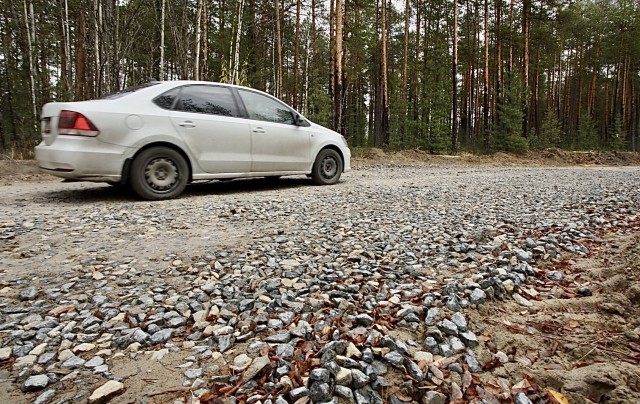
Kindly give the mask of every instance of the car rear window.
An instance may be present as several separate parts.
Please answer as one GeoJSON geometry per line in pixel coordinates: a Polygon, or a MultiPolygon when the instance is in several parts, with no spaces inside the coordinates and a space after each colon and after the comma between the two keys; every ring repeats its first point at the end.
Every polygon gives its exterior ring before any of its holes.
{"type": "Polygon", "coordinates": [[[115,93],[110,94],[103,97],[100,99],[110,100],[117,99],[134,92],[142,89],[150,87],[161,83],[159,82],[150,81],[146,83],[139,85],[128,87],[122,90],[115,93]]]}

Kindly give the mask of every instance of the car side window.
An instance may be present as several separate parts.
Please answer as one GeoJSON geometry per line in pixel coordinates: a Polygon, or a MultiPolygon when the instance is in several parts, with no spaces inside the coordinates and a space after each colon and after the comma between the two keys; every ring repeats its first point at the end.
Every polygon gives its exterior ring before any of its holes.
{"type": "Polygon", "coordinates": [[[250,119],[272,122],[293,125],[295,125],[294,116],[291,110],[283,104],[265,95],[250,91],[239,90],[240,95],[249,115],[250,119]]]}
{"type": "Polygon", "coordinates": [[[216,115],[235,117],[239,115],[237,106],[234,98],[229,88],[218,86],[191,85],[182,87],[179,97],[174,109],[178,111],[216,115]]]}
{"type": "Polygon", "coordinates": [[[156,97],[153,101],[155,104],[164,109],[172,109],[175,101],[180,90],[179,88],[175,88],[168,91],[156,97]]]}

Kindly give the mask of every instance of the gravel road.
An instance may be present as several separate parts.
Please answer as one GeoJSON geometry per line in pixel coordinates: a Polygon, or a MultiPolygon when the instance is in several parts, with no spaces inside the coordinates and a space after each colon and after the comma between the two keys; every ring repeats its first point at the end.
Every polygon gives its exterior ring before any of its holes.
{"type": "MultiPolygon", "coordinates": [[[[301,400],[369,403],[407,399],[430,403],[467,394],[464,381],[485,366],[473,351],[479,344],[476,328],[467,322],[466,312],[496,300],[514,300],[524,309],[534,304],[541,263],[587,255],[608,236],[637,227],[640,204],[640,167],[499,168],[400,166],[379,165],[360,168],[344,175],[338,186],[317,187],[304,177],[282,179],[276,182],[257,179],[191,185],[177,201],[141,202],[122,190],[107,185],[50,181],[18,182],[0,187],[0,402],[96,402],[119,394],[118,402],[182,401],[194,395],[205,400],[224,395],[242,402],[283,403],[301,400]],[[446,376],[453,371],[462,375],[463,385],[452,384],[446,376]]],[[[525,393],[514,394],[515,402],[527,403],[525,393]]],[[[562,273],[550,270],[545,276],[562,280],[562,273]]],[[[589,287],[576,292],[589,295],[589,287]]]]}

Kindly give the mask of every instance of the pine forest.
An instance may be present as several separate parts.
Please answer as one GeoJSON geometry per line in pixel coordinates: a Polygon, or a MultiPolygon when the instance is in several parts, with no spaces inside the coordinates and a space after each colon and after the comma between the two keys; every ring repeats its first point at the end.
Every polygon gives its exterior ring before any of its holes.
{"type": "Polygon", "coordinates": [[[379,147],[395,149],[419,149],[432,153],[522,151],[553,147],[574,150],[637,150],[640,133],[640,0],[215,0],[0,0],[0,156],[31,149],[40,141],[39,112],[44,102],[94,99],[149,80],[207,80],[245,85],[275,95],[314,121],[344,134],[351,147],[379,147]]]}

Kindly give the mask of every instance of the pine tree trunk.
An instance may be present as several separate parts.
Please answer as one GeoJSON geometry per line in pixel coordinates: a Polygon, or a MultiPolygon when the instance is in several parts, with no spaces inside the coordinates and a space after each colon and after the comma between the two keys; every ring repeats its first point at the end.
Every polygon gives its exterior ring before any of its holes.
{"type": "Polygon", "coordinates": [[[342,83],[343,53],[342,45],[343,39],[343,19],[342,0],[335,0],[335,48],[335,71],[334,84],[335,86],[333,104],[334,127],[336,131],[342,133],[342,111],[343,89],[342,83]]]}
{"type": "Polygon", "coordinates": [[[75,74],[76,72],[75,83],[75,100],[77,101],[85,99],[86,77],[86,48],[85,44],[86,26],[86,21],[84,11],[80,9],[77,26],[76,43],[75,74]]]}
{"type": "Polygon", "coordinates": [[[489,149],[489,136],[490,132],[489,121],[490,84],[489,63],[489,38],[488,34],[489,28],[488,24],[489,14],[488,0],[484,0],[484,77],[483,100],[483,120],[484,142],[485,151],[489,149]]]}
{"type": "Polygon", "coordinates": [[[457,84],[458,44],[458,0],[454,0],[453,3],[453,50],[452,73],[452,110],[451,133],[451,150],[452,154],[455,154],[457,150],[458,140],[458,99],[457,101],[458,93],[457,84]]]}
{"type": "Polygon", "coordinates": [[[159,80],[165,80],[165,63],[164,59],[165,53],[165,10],[166,0],[161,0],[161,11],[160,34],[160,57],[159,76],[159,80]]]}
{"type": "Polygon", "coordinates": [[[300,0],[296,0],[296,21],[295,28],[294,55],[293,78],[293,90],[292,105],[294,109],[298,110],[298,93],[299,69],[300,35],[300,0]]]}
{"type": "Polygon", "coordinates": [[[523,103],[524,101],[523,110],[523,134],[525,138],[529,137],[530,128],[529,115],[530,97],[529,72],[530,50],[529,51],[530,33],[530,22],[531,0],[523,0],[523,35],[524,39],[523,60],[523,76],[524,92],[523,103]]]}
{"type": "Polygon", "coordinates": [[[32,122],[31,122],[33,133],[38,133],[37,107],[36,98],[35,80],[36,74],[34,63],[35,27],[33,23],[33,6],[31,2],[29,5],[29,12],[28,10],[26,0],[23,0],[24,10],[24,20],[25,24],[28,50],[28,54],[30,77],[30,87],[32,114],[32,122]],[[28,13],[30,13],[32,22],[30,23],[28,13]]]}
{"type": "Polygon", "coordinates": [[[193,67],[194,65],[193,76],[193,80],[200,80],[200,62],[201,40],[201,21],[203,4],[203,0],[198,0],[197,5],[196,21],[195,34],[195,53],[194,60],[193,67]]]}
{"type": "Polygon", "coordinates": [[[276,67],[277,71],[276,84],[276,89],[275,94],[277,98],[281,98],[282,94],[283,72],[282,42],[281,30],[280,19],[280,7],[279,0],[274,0],[275,9],[276,31],[276,40],[277,54],[276,67]]]}

